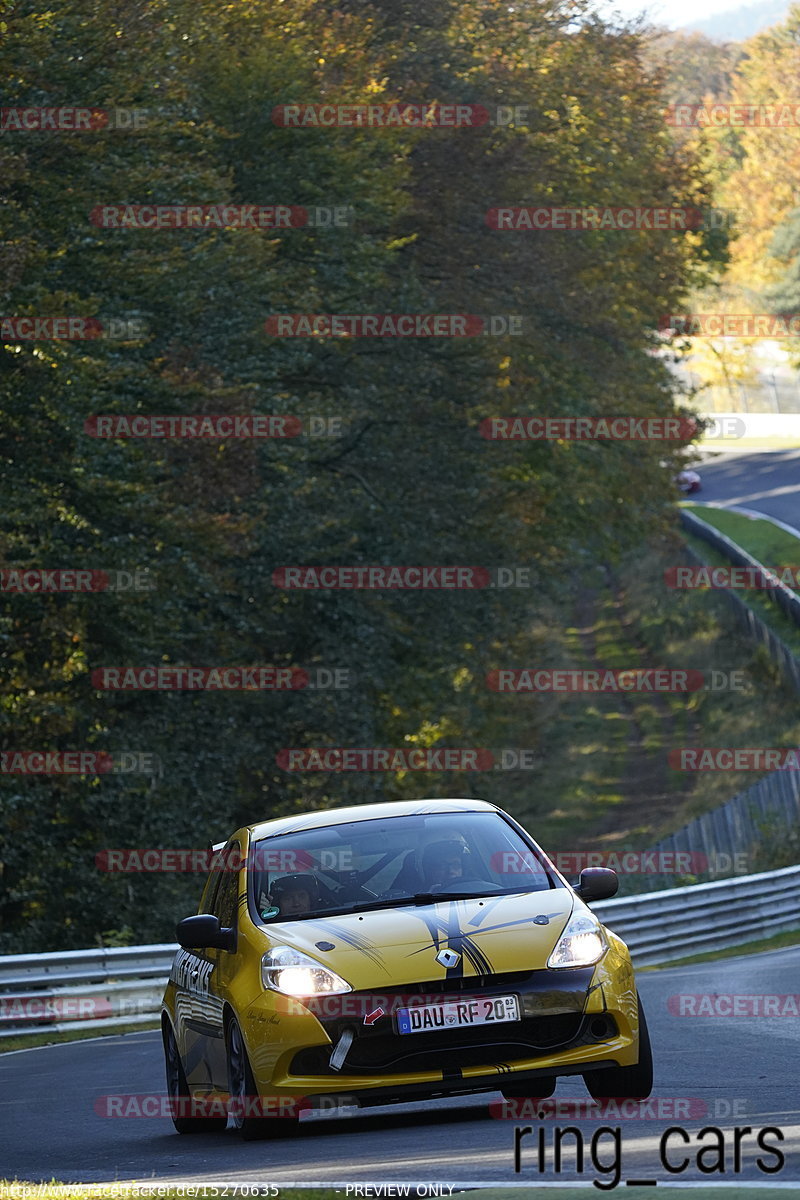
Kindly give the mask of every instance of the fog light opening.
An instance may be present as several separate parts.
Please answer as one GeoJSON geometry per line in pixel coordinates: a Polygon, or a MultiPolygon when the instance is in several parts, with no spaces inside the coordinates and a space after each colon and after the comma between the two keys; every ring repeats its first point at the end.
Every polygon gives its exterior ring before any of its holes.
{"type": "Polygon", "coordinates": [[[611,1032],[610,1024],[605,1016],[593,1017],[590,1026],[590,1032],[593,1037],[599,1040],[609,1037],[611,1032]]]}

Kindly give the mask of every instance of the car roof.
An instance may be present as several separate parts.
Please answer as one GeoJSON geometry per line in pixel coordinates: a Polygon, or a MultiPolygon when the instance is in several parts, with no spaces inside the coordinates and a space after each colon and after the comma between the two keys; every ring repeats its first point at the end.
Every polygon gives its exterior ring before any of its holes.
{"type": "Polygon", "coordinates": [[[497,805],[476,799],[423,799],[412,801],[396,801],[319,810],[275,819],[247,826],[252,840],[276,835],[340,824],[352,821],[378,819],[390,817],[438,813],[500,811],[497,805]]]}

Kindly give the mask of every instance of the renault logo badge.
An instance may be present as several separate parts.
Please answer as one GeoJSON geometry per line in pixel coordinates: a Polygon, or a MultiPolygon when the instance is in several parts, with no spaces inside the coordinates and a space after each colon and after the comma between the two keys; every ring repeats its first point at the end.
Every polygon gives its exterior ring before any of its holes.
{"type": "Polygon", "coordinates": [[[446,948],[439,951],[436,956],[436,961],[441,965],[447,969],[451,969],[457,966],[461,960],[461,955],[457,952],[449,948],[446,948]]]}

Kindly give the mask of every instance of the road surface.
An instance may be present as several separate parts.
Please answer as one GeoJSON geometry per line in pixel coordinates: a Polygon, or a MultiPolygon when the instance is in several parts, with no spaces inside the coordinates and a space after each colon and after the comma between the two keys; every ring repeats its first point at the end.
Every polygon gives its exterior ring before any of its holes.
{"type": "MultiPolygon", "coordinates": [[[[520,1183],[610,1180],[616,1171],[621,1181],[649,1179],[731,1184],[738,1179],[774,1183],[800,1180],[800,1110],[797,1075],[800,1058],[800,1020],[797,1015],[681,1016],[676,996],[718,996],[704,1004],[731,1007],[730,995],[783,995],[800,993],[800,947],[706,964],[641,972],[638,981],[651,1028],[656,1066],[656,1097],[662,1099],[661,1115],[602,1122],[570,1117],[516,1121],[493,1117],[489,1101],[500,1102],[499,1093],[332,1116],[304,1116],[297,1135],[245,1144],[232,1129],[217,1134],[177,1135],[168,1118],[114,1118],[97,1116],[94,1102],[103,1095],[165,1092],[160,1035],[148,1032],[57,1045],[0,1056],[0,1177],[75,1182],[123,1180],[158,1181],[246,1180],[280,1184],[407,1181],[520,1183]],[[701,1174],[696,1155],[718,1135],[697,1136],[707,1126],[719,1127],[725,1173],[701,1174]],[[554,1129],[577,1126],[584,1140],[584,1175],[575,1174],[575,1135],[565,1139],[561,1171],[554,1170],[554,1129]],[[764,1173],[756,1164],[777,1165],[777,1155],[757,1148],[757,1135],[765,1127],[779,1128],[783,1136],[764,1134],[766,1145],[779,1147],[787,1161],[777,1174],[764,1173]],[[659,1140],[671,1124],[687,1132],[670,1136],[667,1155],[674,1167],[689,1159],[686,1169],[671,1176],[660,1159],[659,1140]],[[520,1173],[514,1170],[515,1127],[542,1130],[544,1153],[541,1173],[535,1132],[520,1138],[520,1173]],[[734,1171],[734,1126],[753,1131],[740,1135],[741,1171],[734,1171]],[[691,1111],[689,1120],[671,1115],[678,1100],[677,1113],[691,1111]],[[613,1128],[621,1130],[618,1150],[613,1128]]],[[[589,1101],[581,1079],[560,1080],[555,1099],[589,1101]]],[[[712,1148],[701,1162],[708,1167],[717,1154],[712,1148]]],[[[700,1012],[700,1001],[685,1002],[700,1012]]]]}

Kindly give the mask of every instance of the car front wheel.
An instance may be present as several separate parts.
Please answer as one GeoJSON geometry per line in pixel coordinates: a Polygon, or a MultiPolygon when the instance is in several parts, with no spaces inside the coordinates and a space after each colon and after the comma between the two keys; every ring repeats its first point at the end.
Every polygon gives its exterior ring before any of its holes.
{"type": "Polygon", "coordinates": [[[230,1111],[235,1128],[239,1130],[244,1140],[253,1140],[292,1134],[299,1128],[298,1113],[294,1111],[291,1102],[277,1105],[275,1116],[263,1111],[270,1106],[270,1098],[259,1096],[239,1024],[235,1017],[230,1019],[226,1034],[229,1089],[231,1105],[230,1111]]]}
{"type": "Polygon", "coordinates": [[[639,1028],[639,1058],[637,1063],[631,1066],[610,1068],[584,1073],[584,1080],[590,1095],[596,1100],[619,1099],[645,1099],[650,1096],[653,1085],[653,1062],[650,1038],[643,1007],[640,998],[638,1004],[639,1028]]]}

